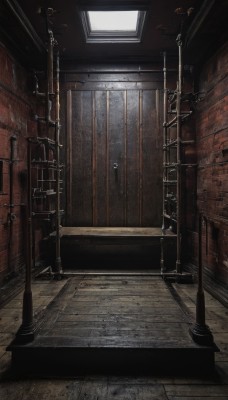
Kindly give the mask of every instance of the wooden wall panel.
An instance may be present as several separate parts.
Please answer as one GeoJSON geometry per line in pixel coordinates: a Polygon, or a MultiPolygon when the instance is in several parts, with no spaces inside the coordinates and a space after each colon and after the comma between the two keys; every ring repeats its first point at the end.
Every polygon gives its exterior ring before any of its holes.
{"type": "Polygon", "coordinates": [[[101,90],[98,84],[98,90],[78,90],[74,88],[68,92],[68,104],[66,108],[67,131],[67,144],[73,150],[67,152],[67,157],[72,156],[67,161],[67,186],[71,185],[72,189],[67,189],[68,198],[67,211],[67,225],[75,226],[161,226],[162,168],[162,141],[158,124],[158,91],[152,89],[144,90],[135,88],[135,82],[133,82],[132,89],[122,89],[101,90]],[[117,170],[113,167],[117,164],[117,170]]]}

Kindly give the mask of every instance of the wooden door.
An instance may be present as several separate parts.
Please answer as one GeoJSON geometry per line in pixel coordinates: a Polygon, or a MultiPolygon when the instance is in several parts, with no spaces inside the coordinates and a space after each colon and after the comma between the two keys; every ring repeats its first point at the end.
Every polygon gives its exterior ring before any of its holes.
{"type": "Polygon", "coordinates": [[[145,90],[129,89],[127,90],[69,90],[67,94],[67,143],[68,148],[67,173],[68,197],[67,207],[68,225],[73,226],[156,226],[161,225],[162,183],[162,140],[160,135],[158,106],[159,100],[159,90],[145,90]]]}

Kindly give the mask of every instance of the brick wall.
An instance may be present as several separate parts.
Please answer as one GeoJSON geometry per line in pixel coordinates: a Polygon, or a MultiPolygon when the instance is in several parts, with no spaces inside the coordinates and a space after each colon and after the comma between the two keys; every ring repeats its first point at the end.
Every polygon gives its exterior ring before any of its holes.
{"type": "Polygon", "coordinates": [[[26,138],[36,133],[36,124],[34,121],[35,100],[32,95],[32,89],[30,79],[30,73],[20,66],[3,46],[0,45],[0,159],[2,170],[2,182],[0,190],[0,283],[7,277],[14,274],[25,265],[26,234],[26,207],[27,199],[26,195],[27,177],[26,157],[27,147],[27,143],[26,138]],[[10,167],[13,171],[12,196],[12,203],[14,206],[10,208],[10,167]],[[11,141],[13,141],[15,146],[14,157],[15,161],[11,165],[11,141]],[[12,212],[12,217],[10,220],[10,212],[12,212]]]}
{"type": "MultiPolygon", "coordinates": [[[[196,113],[196,127],[198,170],[197,177],[197,203],[198,211],[202,212],[205,216],[207,221],[203,228],[203,264],[211,277],[226,284],[228,283],[228,71],[228,44],[226,44],[205,64],[201,72],[199,83],[199,90],[205,93],[205,100],[198,105],[196,113]]],[[[197,233],[193,233],[192,241],[193,261],[196,262],[197,258],[197,233]]]]}

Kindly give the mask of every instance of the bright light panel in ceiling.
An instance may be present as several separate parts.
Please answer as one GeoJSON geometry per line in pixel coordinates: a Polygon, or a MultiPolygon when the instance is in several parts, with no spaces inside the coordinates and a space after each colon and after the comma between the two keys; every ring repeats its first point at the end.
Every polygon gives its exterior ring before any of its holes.
{"type": "Polygon", "coordinates": [[[137,28],[138,19],[139,13],[138,11],[89,11],[88,13],[91,30],[91,32],[100,31],[108,31],[114,32],[118,31],[122,32],[126,31],[127,32],[136,32],[137,28]]]}

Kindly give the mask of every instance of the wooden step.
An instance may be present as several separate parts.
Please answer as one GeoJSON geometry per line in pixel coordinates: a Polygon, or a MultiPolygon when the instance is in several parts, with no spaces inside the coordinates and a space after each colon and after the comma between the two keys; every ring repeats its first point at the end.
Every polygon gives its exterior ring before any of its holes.
{"type": "Polygon", "coordinates": [[[179,375],[190,375],[207,374],[213,372],[214,366],[214,348],[189,344],[156,340],[144,342],[130,340],[120,341],[115,337],[111,337],[101,340],[101,338],[95,338],[89,343],[87,339],[71,337],[47,337],[39,336],[32,343],[25,345],[12,345],[9,350],[12,351],[12,364],[15,371],[25,374],[54,375],[69,375],[91,373],[123,373],[127,374],[132,373],[140,374],[145,373],[179,375]]]}

